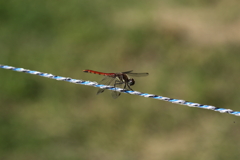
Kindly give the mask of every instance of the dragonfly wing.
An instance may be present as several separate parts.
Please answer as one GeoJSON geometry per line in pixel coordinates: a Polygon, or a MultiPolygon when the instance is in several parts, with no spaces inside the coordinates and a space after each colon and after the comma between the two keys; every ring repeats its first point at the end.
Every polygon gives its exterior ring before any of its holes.
{"type": "MultiPolygon", "coordinates": [[[[122,82],[116,81],[114,85],[116,88],[122,88],[122,87],[124,84],[124,82],[122,82]]],[[[121,92],[113,91],[112,93],[112,97],[115,99],[119,97],[121,94],[121,92]]]]}
{"type": "Polygon", "coordinates": [[[97,93],[97,95],[104,92],[106,90],[104,89],[99,89],[97,93]]]}
{"type": "Polygon", "coordinates": [[[131,71],[120,72],[126,74],[133,72],[132,71],[134,70],[129,70],[131,71]]]}
{"type": "Polygon", "coordinates": [[[120,92],[113,91],[112,93],[112,97],[115,99],[119,97],[121,94],[120,92]]]}
{"type": "Polygon", "coordinates": [[[139,77],[148,76],[150,74],[148,73],[125,73],[132,77],[139,77]]]}
{"type": "MultiPolygon", "coordinates": [[[[111,77],[106,77],[102,79],[99,83],[99,84],[110,85],[113,81],[115,78],[111,77]]],[[[105,89],[99,89],[97,93],[97,95],[104,92],[105,89]]]]}

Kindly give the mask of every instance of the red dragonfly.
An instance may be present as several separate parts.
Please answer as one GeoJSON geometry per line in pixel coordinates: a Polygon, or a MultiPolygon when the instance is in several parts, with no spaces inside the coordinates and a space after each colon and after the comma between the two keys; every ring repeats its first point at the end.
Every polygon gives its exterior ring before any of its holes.
{"type": "MultiPolygon", "coordinates": [[[[121,88],[124,84],[124,87],[123,88],[126,89],[132,90],[130,86],[131,86],[135,84],[135,80],[134,79],[129,77],[129,76],[138,77],[146,76],[149,74],[147,73],[132,73],[133,70],[124,72],[116,73],[107,73],[90,70],[83,70],[83,72],[96,74],[106,76],[105,78],[104,78],[99,82],[100,84],[109,85],[113,84],[115,88],[116,87],[121,88]]],[[[112,93],[112,97],[115,98],[119,97],[121,93],[116,91],[113,91],[112,93]]],[[[105,89],[99,89],[97,93],[98,94],[103,93],[105,89]]]]}

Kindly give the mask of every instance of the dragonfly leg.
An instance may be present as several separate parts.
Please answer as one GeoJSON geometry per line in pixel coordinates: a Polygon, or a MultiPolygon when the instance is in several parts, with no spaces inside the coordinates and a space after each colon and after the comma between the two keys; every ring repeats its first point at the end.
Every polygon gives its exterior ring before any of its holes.
{"type": "Polygon", "coordinates": [[[124,89],[126,89],[126,84],[125,82],[124,89]]]}
{"type": "Polygon", "coordinates": [[[115,88],[116,85],[120,85],[124,83],[125,82],[119,81],[121,80],[116,80],[114,86],[115,88]]]}
{"type": "Polygon", "coordinates": [[[126,87],[126,84],[128,88],[133,91],[133,90],[127,82],[125,85],[126,87]]]}

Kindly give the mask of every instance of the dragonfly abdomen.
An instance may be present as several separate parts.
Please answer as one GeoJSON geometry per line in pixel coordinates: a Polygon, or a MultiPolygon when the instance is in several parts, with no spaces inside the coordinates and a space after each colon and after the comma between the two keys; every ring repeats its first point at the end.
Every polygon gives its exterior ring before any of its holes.
{"type": "Polygon", "coordinates": [[[92,70],[83,70],[83,72],[96,74],[106,76],[110,76],[111,77],[115,76],[115,73],[108,73],[100,72],[92,70]]]}

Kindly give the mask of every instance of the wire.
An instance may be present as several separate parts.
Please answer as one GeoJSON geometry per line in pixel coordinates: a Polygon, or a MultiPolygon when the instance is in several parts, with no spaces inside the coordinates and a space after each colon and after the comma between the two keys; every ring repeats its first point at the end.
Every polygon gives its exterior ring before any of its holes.
{"type": "Polygon", "coordinates": [[[71,78],[67,77],[57,76],[52,74],[35,71],[22,68],[19,68],[6,65],[1,65],[0,63],[0,68],[21,72],[32,74],[40,76],[57,80],[62,81],[66,81],[72,83],[90,86],[96,87],[104,89],[113,90],[118,92],[136,95],[144,97],[156,99],[178,104],[187,106],[192,107],[200,108],[205,109],[216,111],[222,113],[226,113],[237,116],[240,116],[240,111],[234,111],[230,109],[220,108],[214,106],[208,105],[204,105],[183,100],[178,99],[174,99],[157,95],[152,94],[144,93],[137,91],[128,90],[120,88],[116,88],[112,86],[104,85],[96,83],[98,82],[87,81],[76,79],[71,78]]]}

